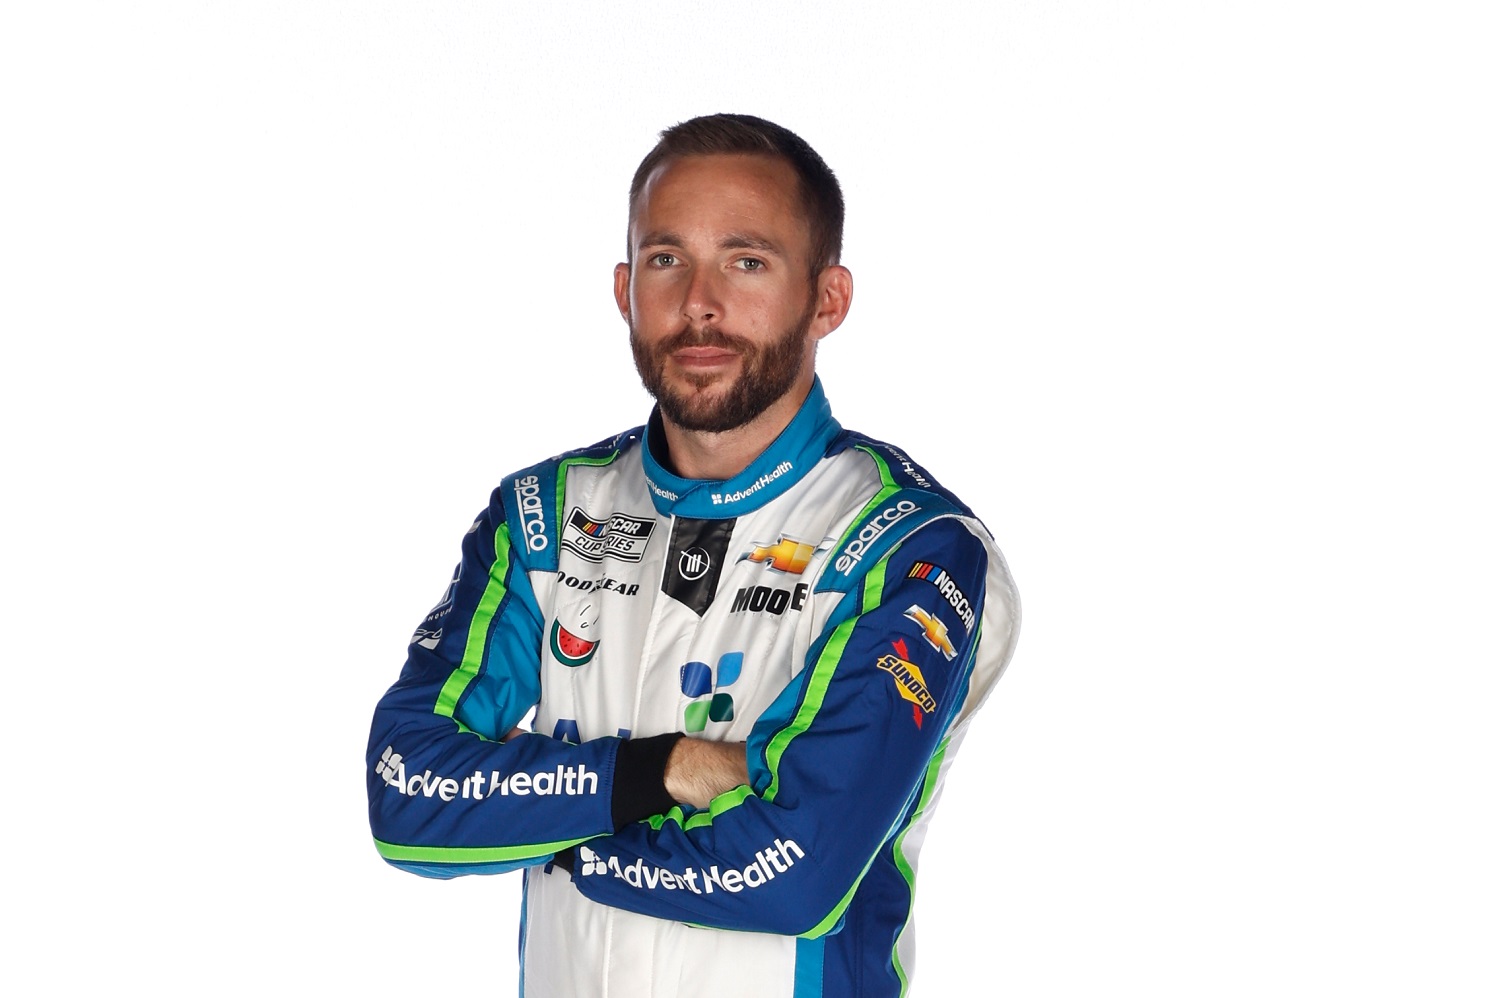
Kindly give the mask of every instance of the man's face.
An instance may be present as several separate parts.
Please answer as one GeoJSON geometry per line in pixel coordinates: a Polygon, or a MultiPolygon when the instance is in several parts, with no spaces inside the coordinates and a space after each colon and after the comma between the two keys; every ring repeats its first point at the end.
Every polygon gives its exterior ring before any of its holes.
{"type": "Polygon", "coordinates": [[[616,298],[630,326],[632,351],[643,382],[668,420],[689,431],[724,432],[747,424],[798,387],[798,403],[811,385],[815,342],[829,330],[813,328],[818,309],[817,286],[810,276],[811,235],[802,210],[795,173],[784,161],[762,156],[716,155],[672,159],[654,171],[642,190],[629,231],[633,263],[616,267],[616,298]]]}

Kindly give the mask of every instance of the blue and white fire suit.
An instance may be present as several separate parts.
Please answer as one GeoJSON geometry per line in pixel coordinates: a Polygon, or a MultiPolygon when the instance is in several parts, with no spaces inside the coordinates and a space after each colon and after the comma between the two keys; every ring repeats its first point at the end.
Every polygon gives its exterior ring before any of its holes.
{"type": "Polygon", "coordinates": [[[894,996],[904,994],[914,966],[912,913],[917,849],[964,731],[1011,659],[1019,621],[1018,597],[1001,552],[973,513],[900,450],[840,428],[817,382],[795,419],[742,474],[725,482],[682,479],[663,467],[659,419],[593,446],[548,460],[503,480],[467,534],[449,591],[416,630],[402,674],[376,707],[368,750],[369,814],[378,852],[394,866],[435,878],[525,869],[520,992],[527,998],[894,996]],[[683,736],[747,742],[750,785],[719,796],[705,811],[676,806],[661,783],[667,753],[683,736]],[[530,730],[507,738],[530,715],[530,730]]]}

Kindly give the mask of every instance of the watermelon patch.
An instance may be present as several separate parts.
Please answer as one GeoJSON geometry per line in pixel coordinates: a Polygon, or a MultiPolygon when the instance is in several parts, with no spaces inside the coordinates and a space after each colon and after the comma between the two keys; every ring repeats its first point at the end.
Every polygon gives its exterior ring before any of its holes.
{"type": "Polygon", "coordinates": [[[552,653],[559,662],[568,667],[578,667],[586,664],[593,658],[599,642],[586,640],[571,633],[562,627],[560,622],[555,621],[552,629],[550,642],[552,653]]]}

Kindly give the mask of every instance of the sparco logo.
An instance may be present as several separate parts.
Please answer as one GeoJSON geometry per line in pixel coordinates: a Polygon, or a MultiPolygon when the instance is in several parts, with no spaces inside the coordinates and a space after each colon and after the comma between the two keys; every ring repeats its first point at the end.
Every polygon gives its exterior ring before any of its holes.
{"type": "Polygon", "coordinates": [[[753,862],[742,868],[722,870],[717,864],[706,869],[689,867],[679,873],[645,863],[644,859],[638,858],[631,864],[622,867],[617,856],[603,857],[587,846],[579,846],[580,876],[588,876],[610,874],[636,889],[686,890],[698,894],[712,894],[715,890],[736,893],[761,886],[790,870],[805,854],[795,841],[776,839],[772,845],[755,853],[753,862]]]}
{"type": "Polygon", "coordinates": [[[531,551],[539,552],[548,548],[548,540],[545,534],[545,520],[537,476],[532,475],[516,480],[514,487],[517,504],[521,513],[521,532],[525,537],[527,546],[531,551]]]}
{"type": "Polygon", "coordinates": [[[919,509],[915,502],[903,499],[893,506],[884,509],[859,531],[855,538],[848,543],[834,565],[841,574],[848,575],[858,565],[869,548],[893,525],[919,509]]]}
{"type": "Polygon", "coordinates": [[[753,495],[760,490],[793,469],[793,464],[788,461],[784,461],[771,471],[761,476],[746,488],[726,493],[711,493],[711,500],[714,505],[729,504],[741,501],[753,495]]]}
{"type": "Polygon", "coordinates": [[[554,770],[535,773],[518,772],[507,775],[492,770],[488,775],[479,770],[460,779],[433,775],[431,770],[408,776],[402,756],[388,745],[375,766],[376,774],[389,786],[401,794],[412,797],[435,797],[444,802],[460,799],[481,800],[493,795],[538,796],[560,795],[575,796],[596,794],[598,790],[598,774],[582,766],[557,766],[554,770]]]}
{"type": "Polygon", "coordinates": [[[561,541],[563,546],[589,561],[599,562],[606,556],[626,561],[637,562],[641,560],[655,527],[655,521],[629,516],[618,512],[601,521],[588,516],[580,507],[572,507],[561,541]]]}

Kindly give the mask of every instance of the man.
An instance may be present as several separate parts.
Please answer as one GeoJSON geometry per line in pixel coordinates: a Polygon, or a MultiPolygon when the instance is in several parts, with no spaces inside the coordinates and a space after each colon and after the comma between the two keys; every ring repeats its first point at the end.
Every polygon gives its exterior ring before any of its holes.
{"type": "Polygon", "coordinates": [[[370,818],[380,855],[400,868],[436,878],[525,868],[521,984],[523,996],[879,996],[904,994],[913,967],[912,908],[917,847],[963,732],[1012,656],[1018,621],[1017,595],[1000,552],[973,513],[900,450],[840,428],[814,372],[815,344],[841,324],[851,303],[852,275],[839,262],[844,203],[835,176],[807,144],[786,129],[749,115],[714,115],[673,126],[641,164],[631,188],[627,262],[616,267],[614,291],[640,374],[657,403],[646,425],[506,477],[464,539],[462,560],[444,598],[415,632],[402,676],[377,705],[369,747],[370,818]]]}

